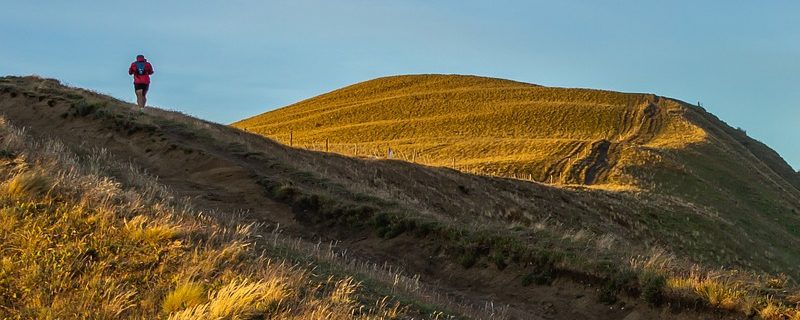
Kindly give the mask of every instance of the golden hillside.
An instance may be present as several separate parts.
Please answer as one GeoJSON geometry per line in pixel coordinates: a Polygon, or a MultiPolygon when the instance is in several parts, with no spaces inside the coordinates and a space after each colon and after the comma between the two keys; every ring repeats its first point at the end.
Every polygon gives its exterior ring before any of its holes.
{"type": "Polygon", "coordinates": [[[596,90],[552,88],[505,80],[468,76],[440,75],[417,75],[380,78],[351,86],[238,122],[232,125],[288,143],[291,131],[294,146],[324,150],[327,139],[328,150],[350,155],[387,157],[390,147],[395,158],[436,166],[454,166],[460,170],[495,175],[528,178],[544,182],[566,184],[636,184],[637,180],[625,169],[639,160],[657,156],[650,149],[675,149],[707,139],[707,133],[684,117],[688,107],[678,102],[652,95],[630,94],[596,90]]]}
{"type": "MultiPolygon", "coordinates": [[[[296,147],[324,150],[327,139],[329,151],[351,155],[385,157],[391,147],[395,158],[436,166],[453,166],[464,171],[522,178],[570,186],[597,185],[604,189],[632,192],[640,203],[651,197],[676,201],[691,208],[694,214],[685,215],[673,209],[643,208],[620,214],[638,227],[644,227],[658,239],[684,249],[695,259],[737,264],[800,275],[790,243],[800,239],[800,183],[794,170],[774,151],[700,108],[680,101],[649,94],[637,94],[585,89],[550,88],[506,80],[459,75],[413,75],[381,78],[353,85],[234,123],[233,126],[290,144],[296,147]],[[697,233],[716,240],[700,240],[697,233]]],[[[587,203],[595,210],[602,206],[596,198],[587,203]]],[[[591,214],[569,223],[592,221],[591,214]]],[[[652,200],[647,206],[660,206],[652,200]]],[[[615,205],[616,214],[624,210],[615,205]]]]}

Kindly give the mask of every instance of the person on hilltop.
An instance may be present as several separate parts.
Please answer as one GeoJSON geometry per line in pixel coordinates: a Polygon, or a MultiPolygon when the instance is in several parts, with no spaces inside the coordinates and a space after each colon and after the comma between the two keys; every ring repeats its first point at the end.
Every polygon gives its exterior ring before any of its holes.
{"type": "Polygon", "coordinates": [[[133,75],[135,92],[137,97],[137,104],[143,109],[146,103],[146,95],[148,91],[150,83],[150,77],[154,72],[152,65],[146,60],[142,54],[136,56],[136,61],[131,64],[129,68],[129,75],[133,75]]]}

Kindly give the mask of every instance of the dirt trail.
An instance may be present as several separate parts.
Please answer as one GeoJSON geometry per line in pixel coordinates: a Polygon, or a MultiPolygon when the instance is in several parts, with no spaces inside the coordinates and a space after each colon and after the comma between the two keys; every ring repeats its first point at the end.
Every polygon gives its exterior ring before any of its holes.
{"type": "MultiPolygon", "coordinates": [[[[324,227],[303,225],[295,220],[291,208],[270,199],[257,181],[264,164],[257,160],[216,145],[199,142],[180,131],[161,126],[154,131],[135,131],[107,118],[80,117],[68,115],[70,103],[61,99],[16,93],[12,90],[5,90],[0,93],[0,112],[16,126],[24,126],[33,135],[59,139],[69,146],[81,146],[85,148],[105,148],[117,159],[130,162],[156,176],[179,196],[190,197],[198,208],[229,213],[242,213],[247,217],[256,221],[282,224],[291,235],[324,240],[341,239],[343,245],[361,258],[380,263],[386,261],[403,267],[409,273],[422,275],[422,281],[436,286],[444,293],[480,306],[491,300],[497,305],[508,305],[511,319],[705,319],[726,317],[692,312],[673,313],[663,308],[652,308],[637,300],[624,300],[614,306],[597,302],[595,288],[560,279],[550,286],[522,286],[517,272],[500,272],[492,267],[465,270],[456,263],[433,255],[437,244],[403,236],[388,240],[381,239],[368,232],[355,235],[342,234],[324,227]]],[[[183,117],[174,113],[151,109],[142,114],[135,112],[132,105],[120,104],[119,109],[111,111],[125,117],[147,117],[153,119],[165,117],[183,117]]],[[[247,134],[230,130],[231,134],[239,135],[247,134]]]]}

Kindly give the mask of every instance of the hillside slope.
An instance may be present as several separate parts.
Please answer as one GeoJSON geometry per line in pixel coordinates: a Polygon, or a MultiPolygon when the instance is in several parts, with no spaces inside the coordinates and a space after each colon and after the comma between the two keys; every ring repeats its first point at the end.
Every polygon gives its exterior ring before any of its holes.
{"type": "MultiPolygon", "coordinates": [[[[797,223],[800,196],[798,175],[776,152],[700,108],[679,101],[650,94],[636,94],[584,89],[550,88],[505,80],[470,76],[440,75],[415,75],[380,78],[353,85],[234,123],[235,127],[267,136],[287,144],[292,132],[292,145],[324,151],[326,140],[330,151],[351,155],[386,157],[390,147],[395,158],[429,165],[454,167],[463,171],[502,176],[519,177],[559,185],[598,186],[613,190],[634,188],[645,193],[673,196],[680,202],[700,207],[704,218],[683,220],[654,213],[656,227],[693,229],[705,219],[721,230],[723,225],[740,226],[758,225],[765,230],[774,230],[774,235],[763,234],[757,237],[774,239],[758,253],[753,253],[753,260],[771,261],[797,243],[800,227],[797,223]]],[[[679,241],[693,241],[691,236],[680,234],[679,241]]],[[[725,262],[724,257],[708,257],[709,252],[697,254],[725,262]]],[[[712,255],[730,255],[729,250],[719,250],[712,255]]],[[[740,250],[747,251],[748,243],[739,243],[740,250]]],[[[787,265],[793,274],[800,272],[796,267],[787,265]]],[[[746,228],[733,234],[755,232],[746,228]]]]}
{"type": "Polygon", "coordinates": [[[537,181],[565,184],[646,184],[649,179],[631,172],[641,160],[653,160],[661,155],[659,150],[679,150],[708,143],[737,152],[736,157],[752,158],[794,186],[798,185],[797,175],[774,151],[728,126],[703,110],[682,102],[649,94],[633,94],[584,89],[550,88],[505,80],[470,76],[418,75],[381,78],[357,84],[234,123],[234,126],[271,137],[288,144],[290,131],[295,145],[320,149],[327,138],[329,150],[346,154],[385,156],[390,147],[399,158],[426,164],[450,166],[454,159],[457,169],[503,176],[531,176],[537,181]]]}
{"type": "MultiPolygon", "coordinates": [[[[473,317],[498,316],[494,301],[512,318],[617,319],[634,314],[642,318],[657,318],[668,311],[671,319],[737,318],[730,311],[795,314],[789,308],[796,290],[792,281],[762,273],[785,273],[796,278],[798,247],[774,245],[779,234],[783,243],[796,243],[797,238],[784,227],[798,224],[797,218],[779,211],[782,223],[773,222],[767,213],[747,211],[759,223],[742,223],[734,218],[742,212],[724,212],[673,195],[650,192],[615,192],[599,189],[555,187],[532,182],[467,174],[445,168],[426,167],[399,161],[377,161],[291,148],[236,129],[157,109],[139,113],[130,105],[99,94],[62,86],[52,79],[0,77],[0,109],[7,119],[33,136],[57,138],[83,158],[93,159],[91,149],[154,175],[178,197],[189,196],[191,205],[224,218],[234,212],[237,219],[280,226],[287,234],[313,240],[312,249],[336,239],[348,253],[378,264],[396,264],[421,278],[385,278],[393,293],[399,293],[473,317]],[[418,286],[435,285],[435,291],[419,291],[418,286]],[[460,303],[434,298],[455,296],[460,303]],[[724,305],[709,294],[724,295],[724,305]],[[719,273],[719,266],[739,271],[719,273]],[[406,288],[391,286],[399,280],[406,288]]],[[[106,172],[112,178],[122,175],[113,167],[106,172]]],[[[270,243],[274,234],[263,234],[259,239],[270,243]]],[[[324,257],[337,260],[343,252],[324,257]]],[[[749,210],[749,203],[742,202],[742,210],[749,210]]],[[[698,151],[696,157],[709,156],[698,151]]]]}

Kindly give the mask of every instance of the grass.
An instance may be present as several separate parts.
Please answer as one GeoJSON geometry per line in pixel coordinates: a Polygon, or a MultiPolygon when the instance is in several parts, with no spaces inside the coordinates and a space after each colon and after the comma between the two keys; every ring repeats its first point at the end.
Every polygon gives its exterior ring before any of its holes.
{"type": "Polygon", "coordinates": [[[53,185],[50,177],[41,172],[31,171],[27,171],[15,176],[5,184],[3,189],[8,196],[19,198],[32,197],[41,197],[46,195],[53,185]]]}
{"type": "Polygon", "coordinates": [[[800,292],[795,284],[790,284],[785,276],[776,277],[743,272],[738,270],[705,270],[696,265],[688,266],[679,262],[672,256],[656,250],[649,257],[631,260],[631,270],[637,273],[641,288],[641,296],[646,301],[657,304],[676,299],[687,301],[698,301],[711,308],[751,316],[758,315],[763,319],[794,319],[800,317],[800,310],[792,297],[792,292],[800,292]]]}
{"type": "MultiPolygon", "coordinates": [[[[549,88],[505,80],[463,76],[418,75],[381,78],[348,87],[283,108],[234,123],[236,127],[267,136],[287,144],[291,130],[294,145],[322,151],[327,138],[329,151],[350,155],[386,157],[390,148],[395,158],[436,166],[454,167],[464,171],[563,184],[583,184],[586,178],[576,173],[582,170],[595,142],[607,139],[621,148],[642,146],[672,149],[705,140],[705,132],[682,117],[669,113],[684,108],[678,103],[649,95],[620,93],[595,90],[549,88]],[[646,115],[654,114],[651,128],[638,121],[646,115]]],[[[636,177],[623,178],[625,163],[621,163],[614,173],[595,180],[592,184],[630,184],[636,177]]]]}
{"type": "MultiPolygon", "coordinates": [[[[754,275],[717,277],[715,267],[739,258],[753,263],[772,264],[762,256],[746,257],[744,251],[737,251],[739,230],[730,226],[753,226],[747,236],[759,239],[751,231],[767,234],[775,227],[761,219],[750,224],[735,219],[765,212],[793,223],[765,199],[784,204],[789,200],[738,197],[744,192],[761,188],[730,179],[734,174],[712,164],[719,157],[685,159],[664,141],[651,142],[646,152],[623,149],[619,157],[639,164],[636,175],[660,184],[645,189],[616,191],[549,188],[530,183],[462,174],[449,170],[413,167],[399,162],[349,159],[328,154],[284,148],[254,137],[238,137],[241,132],[171,113],[151,111],[166,119],[127,116],[122,112],[108,112],[101,107],[84,118],[116,123],[116,129],[148,131],[157,136],[164,130],[181,137],[193,137],[193,142],[213,143],[262,167],[260,181],[273,199],[289,204],[303,221],[343,233],[369,232],[384,238],[412,237],[423,247],[429,243],[441,244],[441,254],[451,263],[478,272],[492,265],[503,272],[512,272],[519,276],[520,285],[548,284],[559,278],[575,277],[600,286],[607,302],[628,294],[654,304],[696,301],[713,308],[730,309],[768,315],[778,312],[794,315],[791,296],[775,291],[769,279],[754,275]],[[681,264],[625,264],[627,257],[641,255],[650,240],[669,244],[673,252],[687,255],[681,264]],[[729,215],[718,204],[731,199],[746,201],[755,207],[729,215]],[[643,190],[666,190],[665,195],[638,193],[643,190]],[[659,165],[658,175],[640,165],[659,165]],[[729,185],[742,189],[719,190],[711,188],[729,185]],[[703,262],[693,274],[692,263],[684,260],[703,262]],[[727,256],[700,256],[714,250],[727,256]],[[678,192],[688,192],[696,197],[688,198],[678,192]],[[721,281],[733,277],[737,282],[721,281]]],[[[197,233],[190,220],[177,214],[178,220],[142,211],[139,206],[128,211],[106,208],[89,221],[114,221],[116,230],[122,230],[123,240],[143,247],[185,246],[192,238],[208,244],[206,233],[197,233]],[[107,220],[107,216],[122,216],[115,220],[107,220]]],[[[229,283],[260,283],[261,277],[233,277],[234,271],[207,286],[204,277],[217,277],[220,270],[248,262],[251,242],[228,235],[230,242],[186,264],[187,275],[158,286],[159,297],[166,297],[182,283],[202,283],[207,299],[229,283]]],[[[325,300],[334,284],[308,275],[302,287],[320,288],[311,296],[325,300]]],[[[197,315],[208,315],[211,299],[177,310],[171,307],[174,314],[197,306],[197,315]]],[[[159,298],[147,303],[152,312],[164,315],[164,302],[159,298]]],[[[104,254],[94,246],[78,252],[91,260],[104,254]]],[[[20,150],[0,146],[12,161],[19,161],[20,150]]],[[[52,175],[59,193],[76,193],[63,188],[58,174],[52,175]]],[[[723,163],[733,171],[748,171],[730,159],[723,163]]],[[[157,259],[137,265],[148,271],[161,261],[157,259]]],[[[122,291],[108,297],[124,302],[130,292],[122,291]]],[[[267,304],[255,306],[260,312],[281,312],[267,304]]],[[[791,280],[779,290],[793,292],[795,284],[791,280]]],[[[756,248],[762,249],[778,243],[758,241],[756,248]]],[[[791,257],[791,248],[771,259],[791,257]]],[[[3,218],[14,222],[32,214],[3,218]]],[[[379,298],[358,306],[379,305],[379,298]]],[[[658,253],[642,255],[657,261],[658,253]]],[[[172,306],[184,306],[179,298],[172,306]]],[[[687,149],[702,155],[702,149],[687,149]]],[[[47,189],[45,197],[55,192],[47,189]]]]}
{"type": "MultiPolygon", "coordinates": [[[[772,273],[785,273],[795,280],[800,276],[800,249],[786,244],[800,241],[800,219],[796,214],[800,207],[797,174],[774,151],[697,107],[676,100],[645,94],[629,94],[597,90],[549,88],[505,80],[465,76],[419,75],[380,78],[340,89],[238,122],[232,125],[288,144],[290,130],[294,146],[321,151],[327,138],[330,151],[352,156],[386,158],[390,147],[394,158],[434,166],[443,166],[483,175],[511,177],[579,188],[583,191],[600,190],[632,197],[623,201],[645,204],[637,209],[614,203],[610,219],[633,232],[668,244],[669,250],[708,267],[726,267],[772,273]],[[604,157],[602,151],[600,145],[609,145],[604,157]]],[[[531,203],[510,200],[496,202],[499,207],[514,208],[497,214],[484,207],[476,210],[497,220],[531,226],[538,222],[531,203]]],[[[445,202],[467,202],[473,199],[489,200],[502,194],[485,180],[476,189],[492,190],[481,194],[470,194],[462,187],[460,197],[436,193],[445,202]]],[[[594,229],[606,222],[593,220],[597,213],[572,219],[561,218],[571,215],[556,207],[558,221],[577,230],[594,229]]],[[[437,202],[420,193],[408,196],[408,202],[437,202]]],[[[593,211],[603,207],[600,197],[583,202],[593,211]]],[[[402,192],[412,188],[401,184],[420,183],[393,176],[402,192]]],[[[459,208],[463,213],[482,205],[478,202],[459,208]]],[[[620,236],[619,229],[609,234],[620,236]]]]}
{"type": "MultiPolygon", "coordinates": [[[[510,237],[489,235],[444,225],[436,222],[420,221],[402,214],[381,212],[375,207],[367,210],[340,211],[332,210],[346,216],[348,211],[358,215],[359,219],[345,219],[337,215],[337,222],[347,228],[363,229],[370,226],[378,236],[389,238],[397,236],[389,230],[399,230],[417,238],[419,243],[431,241],[444,245],[451,259],[466,269],[475,268],[484,260],[493,263],[500,271],[512,265],[527,271],[521,278],[521,286],[548,285],[558,278],[576,276],[584,281],[589,278],[602,287],[597,299],[610,303],[616,302],[619,295],[636,296],[655,307],[667,303],[679,304],[687,300],[696,301],[711,308],[748,315],[777,313],[793,316],[799,311],[793,309],[789,297],[777,298],[769,292],[796,290],[785,278],[773,278],[731,271],[719,271],[704,269],[700,266],[687,264],[662,251],[656,251],[648,255],[632,260],[630,266],[596,265],[585,256],[571,256],[564,254],[571,251],[570,244],[579,243],[581,247],[589,237],[584,231],[568,236],[552,236],[553,240],[545,246],[552,247],[551,251],[534,249],[510,237]],[[364,224],[364,215],[371,216],[369,224],[364,224]],[[415,232],[415,228],[424,228],[425,232],[415,232]],[[762,288],[772,288],[768,293],[762,288]]],[[[286,186],[278,186],[275,199],[289,203],[297,199],[307,198],[302,188],[296,186],[285,192],[286,186]]],[[[326,206],[316,206],[312,214],[326,215],[326,206]]],[[[327,206],[335,206],[336,202],[329,199],[322,199],[327,206]]],[[[538,236],[543,237],[554,230],[547,230],[538,236]]],[[[322,196],[314,195],[318,200],[322,196]]],[[[774,319],[768,316],[763,319],[774,319]]]]}
{"type": "MultiPolygon", "coordinates": [[[[156,199],[170,199],[162,188],[136,171],[123,172],[125,181],[139,181],[139,185],[126,187],[94,170],[103,166],[74,156],[58,142],[33,140],[2,122],[0,146],[18,156],[4,159],[0,175],[4,192],[0,193],[0,248],[4,253],[0,263],[0,318],[90,318],[249,319],[255,317],[313,319],[397,319],[407,310],[388,298],[363,296],[361,284],[348,277],[319,277],[305,267],[286,261],[275,261],[258,252],[254,244],[255,227],[219,221],[212,217],[199,215],[182,203],[156,199]]],[[[92,160],[115,166],[101,155],[92,160]]]]}
{"type": "Polygon", "coordinates": [[[186,282],[177,285],[175,289],[167,294],[162,303],[162,308],[163,312],[168,314],[185,309],[200,305],[207,301],[205,288],[202,284],[194,282],[186,282]]]}

